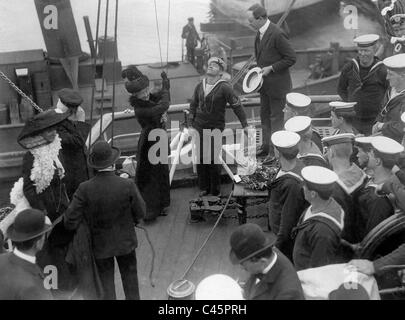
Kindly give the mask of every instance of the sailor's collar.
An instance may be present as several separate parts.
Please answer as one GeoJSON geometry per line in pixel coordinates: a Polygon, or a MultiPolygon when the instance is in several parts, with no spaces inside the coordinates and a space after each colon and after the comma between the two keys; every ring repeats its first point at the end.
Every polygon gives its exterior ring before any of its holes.
{"type": "Polygon", "coordinates": [[[367,177],[363,170],[360,169],[356,164],[352,164],[350,168],[338,174],[338,178],[337,182],[342,189],[349,195],[350,195],[358,188],[362,185],[367,177]]]}
{"type": "Polygon", "coordinates": [[[332,200],[330,206],[326,207],[324,211],[325,212],[312,213],[312,206],[311,206],[305,211],[303,222],[305,222],[310,219],[316,217],[322,217],[327,219],[331,221],[341,230],[343,230],[344,226],[344,212],[342,208],[337,204],[335,200],[332,200]]]}

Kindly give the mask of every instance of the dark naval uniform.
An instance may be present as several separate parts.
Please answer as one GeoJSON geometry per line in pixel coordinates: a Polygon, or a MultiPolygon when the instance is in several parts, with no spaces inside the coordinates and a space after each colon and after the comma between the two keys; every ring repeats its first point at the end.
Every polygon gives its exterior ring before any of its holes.
{"type": "Polygon", "coordinates": [[[393,205],[389,199],[386,195],[380,195],[376,193],[377,185],[373,184],[371,179],[368,180],[364,188],[359,191],[356,201],[356,207],[359,213],[358,218],[359,218],[357,228],[360,239],[361,240],[375,227],[383,221],[389,217],[394,214],[394,209],[393,205]]]}
{"type": "Polygon", "coordinates": [[[339,174],[339,179],[335,185],[332,196],[339,204],[345,212],[344,226],[342,234],[342,238],[352,243],[357,243],[362,239],[358,239],[357,220],[357,215],[358,209],[355,208],[353,199],[364,185],[365,185],[367,177],[363,170],[360,169],[356,164],[352,164],[351,168],[339,174]]]}
{"type": "Polygon", "coordinates": [[[207,192],[208,194],[217,195],[220,193],[220,179],[221,165],[214,162],[215,155],[221,151],[222,146],[222,142],[216,143],[212,137],[211,146],[211,157],[206,159],[208,151],[203,149],[207,147],[207,141],[204,147],[204,129],[213,130],[217,129],[223,131],[225,127],[225,116],[227,103],[229,104],[240,121],[244,129],[248,124],[244,110],[240,100],[228,82],[224,80],[219,80],[208,94],[205,89],[206,84],[205,79],[196,86],[192,100],[190,104],[191,123],[194,128],[198,131],[200,140],[199,157],[200,162],[197,167],[200,189],[207,192]]]}
{"type": "Polygon", "coordinates": [[[388,89],[385,99],[384,107],[381,112],[377,119],[378,122],[384,123],[384,124],[381,130],[382,134],[387,137],[397,141],[397,142],[401,143],[403,138],[404,132],[403,134],[404,125],[401,120],[401,116],[405,111],[405,90],[401,92],[397,95],[391,99],[391,93],[388,89]]]}
{"type": "Polygon", "coordinates": [[[375,120],[380,111],[385,92],[388,88],[387,75],[387,70],[383,63],[376,58],[371,66],[367,68],[361,67],[359,59],[357,58],[349,62],[343,67],[338,86],[338,93],[345,102],[357,102],[355,108],[357,119],[354,124],[357,130],[364,134],[369,135],[375,120]]]}
{"type": "Polygon", "coordinates": [[[340,262],[339,254],[341,235],[344,225],[344,211],[336,201],[331,199],[329,204],[322,213],[312,213],[311,206],[305,211],[300,220],[297,227],[293,230],[293,237],[295,234],[295,243],[293,253],[293,259],[296,270],[300,270],[319,267],[340,262]]]}
{"type": "Polygon", "coordinates": [[[269,206],[269,223],[272,231],[276,234],[277,238],[275,246],[291,260],[292,260],[292,252],[294,243],[291,237],[292,229],[296,226],[304,208],[309,206],[304,197],[303,190],[303,180],[299,173],[303,165],[299,162],[294,170],[290,172],[280,171],[275,179],[269,185],[269,193],[270,197],[269,206]]]}

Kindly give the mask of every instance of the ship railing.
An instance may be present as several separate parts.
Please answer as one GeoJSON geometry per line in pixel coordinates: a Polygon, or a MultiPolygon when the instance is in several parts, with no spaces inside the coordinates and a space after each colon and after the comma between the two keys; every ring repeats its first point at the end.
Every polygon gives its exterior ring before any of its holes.
{"type": "MultiPolygon", "coordinates": [[[[330,108],[329,103],[333,101],[341,101],[341,98],[337,95],[315,95],[310,96],[312,103],[316,106],[312,115],[314,126],[320,129],[322,135],[330,135],[331,125],[330,116],[326,117],[319,117],[319,115],[329,114],[330,108]]],[[[113,120],[112,113],[105,113],[93,126],[91,132],[91,138],[92,144],[98,140],[102,136],[107,141],[133,138],[139,137],[139,132],[123,134],[108,138],[107,132],[111,125],[113,120]]],[[[256,94],[241,96],[241,100],[246,110],[247,109],[260,107],[260,95],[256,93],[256,94]]],[[[121,121],[136,118],[133,108],[114,113],[114,121],[121,121]]],[[[176,104],[169,107],[168,114],[177,114],[182,113],[186,110],[189,110],[189,104],[176,104]]],[[[257,126],[260,126],[260,120],[257,118],[251,119],[250,124],[257,126]]],[[[180,128],[172,128],[167,131],[173,136],[177,134],[180,128]]],[[[227,127],[231,126],[237,128],[237,123],[228,123],[227,127]]],[[[87,145],[89,148],[89,137],[87,140],[87,145]]],[[[249,111],[245,112],[249,115],[249,111]]]]}

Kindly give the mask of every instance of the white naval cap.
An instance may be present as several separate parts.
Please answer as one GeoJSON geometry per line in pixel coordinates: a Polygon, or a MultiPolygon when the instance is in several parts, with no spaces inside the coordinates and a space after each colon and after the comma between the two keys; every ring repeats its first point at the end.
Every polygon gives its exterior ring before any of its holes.
{"type": "Polygon", "coordinates": [[[346,143],[353,143],[354,139],[355,139],[355,135],[351,133],[345,133],[343,134],[338,134],[323,138],[322,141],[322,142],[324,146],[329,146],[346,143]]]}
{"type": "Polygon", "coordinates": [[[296,93],[292,92],[294,93],[288,93],[286,96],[287,105],[290,107],[295,108],[304,108],[308,107],[311,103],[312,101],[310,97],[306,95],[300,93],[296,93]]]}
{"type": "Polygon", "coordinates": [[[405,112],[404,112],[401,117],[402,122],[405,123],[405,112]]]}
{"type": "Polygon", "coordinates": [[[405,53],[401,53],[387,58],[383,60],[384,65],[389,69],[393,70],[394,71],[404,72],[405,70],[405,53]]]}
{"type": "Polygon", "coordinates": [[[334,112],[351,112],[355,111],[354,106],[358,103],[356,102],[350,102],[336,101],[332,101],[334,102],[330,102],[329,105],[334,112]]]}
{"type": "Polygon", "coordinates": [[[275,147],[283,149],[288,149],[297,146],[301,138],[297,133],[289,131],[278,131],[274,133],[273,133],[271,137],[271,141],[275,147]]]}
{"type": "Polygon", "coordinates": [[[198,300],[244,300],[241,288],[237,282],[229,276],[221,274],[216,274],[207,277],[200,282],[197,287],[195,293],[195,299],[198,300]]]}
{"type": "Polygon", "coordinates": [[[360,137],[356,137],[355,140],[355,145],[361,148],[363,147],[367,147],[368,148],[372,147],[372,141],[375,137],[370,136],[366,137],[367,136],[364,136],[360,137]]]}
{"type": "Polygon", "coordinates": [[[382,136],[376,136],[371,140],[372,147],[380,153],[384,155],[393,156],[398,155],[402,152],[404,151],[404,146],[401,145],[401,144],[394,140],[390,138],[382,136]]]}
{"type": "Polygon", "coordinates": [[[358,37],[356,37],[353,41],[360,47],[367,47],[375,45],[380,38],[379,35],[375,34],[365,34],[367,35],[362,35],[358,37]]]}
{"type": "Polygon", "coordinates": [[[310,128],[312,121],[310,117],[306,116],[295,116],[287,121],[284,126],[285,130],[297,133],[301,133],[305,131],[309,128],[310,128]]]}
{"type": "Polygon", "coordinates": [[[338,182],[338,177],[336,173],[333,171],[324,167],[318,166],[309,166],[302,169],[301,174],[304,180],[316,186],[325,187],[333,185],[337,180],[338,182]]]}

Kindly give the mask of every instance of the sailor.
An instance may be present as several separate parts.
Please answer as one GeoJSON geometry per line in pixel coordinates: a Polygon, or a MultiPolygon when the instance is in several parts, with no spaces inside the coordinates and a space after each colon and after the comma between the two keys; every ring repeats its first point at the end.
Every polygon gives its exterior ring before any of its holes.
{"type": "MultiPolygon", "coordinates": [[[[310,97],[300,93],[293,92],[286,95],[286,104],[284,110],[284,120],[285,122],[292,118],[296,116],[306,116],[311,117],[312,108],[312,101],[310,97]]],[[[312,140],[321,150],[322,146],[321,137],[318,131],[312,126],[312,140]]]]}
{"type": "Polygon", "coordinates": [[[283,109],[286,103],[286,94],[292,89],[292,83],[289,68],[295,64],[296,60],[296,54],[285,32],[269,20],[266,10],[257,3],[249,8],[250,13],[249,22],[252,27],[257,31],[257,36],[255,42],[255,55],[258,67],[262,68],[264,81],[260,91],[261,101],[261,120],[263,140],[263,144],[256,155],[261,156],[265,156],[269,154],[270,158],[274,156],[270,139],[272,133],[282,129],[283,123],[283,109]]]}
{"type": "Polygon", "coordinates": [[[390,43],[392,47],[391,49],[391,53],[395,55],[396,54],[405,53],[405,0],[396,0],[395,3],[390,3],[389,9],[391,10],[386,11],[383,9],[384,13],[385,23],[387,33],[391,36],[390,43]]]}
{"type": "Polygon", "coordinates": [[[198,41],[202,41],[201,40],[195,27],[194,22],[194,18],[189,16],[188,20],[188,24],[183,27],[182,36],[182,38],[186,40],[187,56],[188,61],[193,65],[194,65],[195,61],[195,49],[198,45],[198,41]]]}
{"type": "Polygon", "coordinates": [[[352,243],[356,243],[360,239],[357,239],[356,220],[356,213],[357,211],[354,206],[353,198],[365,184],[367,177],[363,170],[359,168],[356,164],[351,162],[351,156],[353,152],[353,144],[355,137],[352,133],[345,133],[323,138],[323,142],[327,150],[326,155],[333,171],[337,174],[338,178],[337,183],[335,184],[332,196],[339,204],[345,212],[344,227],[342,233],[342,238],[352,243]]]}
{"type": "Polygon", "coordinates": [[[198,132],[199,142],[197,142],[199,153],[197,168],[200,189],[202,196],[210,194],[217,197],[220,193],[220,181],[221,165],[219,161],[219,156],[222,149],[222,132],[225,127],[225,113],[227,104],[229,104],[238,118],[246,134],[247,133],[248,125],[246,117],[241,101],[227,81],[223,79],[223,75],[225,68],[225,64],[223,60],[214,56],[208,62],[208,67],[205,78],[196,86],[190,105],[191,126],[198,132]]]}
{"type": "Polygon", "coordinates": [[[81,184],[75,194],[71,203],[65,213],[64,224],[68,230],[77,230],[82,220],[85,220],[89,228],[93,252],[104,293],[103,300],[116,300],[114,280],[114,257],[119,267],[126,300],[140,300],[137,270],[137,263],[135,250],[137,246],[137,239],[134,227],[145,217],[145,203],[135,183],[130,179],[125,179],[115,175],[114,166],[120,155],[120,149],[111,146],[105,141],[97,141],[91,149],[88,161],[89,166],[97,171],[95,177],[81,184]]]}
{"type": "Polygon", "coordinates": [[[404,135],[404,124],[401,120],[401,116],[405,111],[405,52],[385,59],[384,63],[388,70],[388,78],[391,88],[387,90],[383,105],[383,109],[377,118],[377,122],[373,128],[373,133],[380,133],[385,136],[393,139],[400,143],[401,143],[404,135]]]}
{"type": "Polygon", "coordinates": [[[147,211],[144,221],[154,221],[159,216],[163,216],[167,215],[167,209],[170,205],[170,185],[168,161],[168,152],[161,149],[159,155],[151,155],[157,157],[156,162],[151,160],[149,152],[156,142],[148,140],[150,132],[156,129],[161,130],[166,130],[166,113],[170,105],[170,82],[165,72],[161,74],[163,83],[161,91],[155,94],[150,93],[149,79],[132,66],[122,75],[129,80],[125,85],[127,90],[131,95],[129,100],[131,105],[134,109],[136,118],[142,128],[138,143],[136,176],[135,180],[146,203],[147,211]]]}
{"type": "Polygon", "coordinates": [[[375,137],[371,140],[372,150],[368,153],[369,159],[367,166],[371,175],[363,188],[358,193],[354,200],[359,213],[358,218],[358,233],[361,240],[375,227],[390,216],[394,214],[394,206],[387,195],[378,192],[386,182],[393,181],[399,184],[398,178],[391,172],[398,160],[400,153],[404,151],[404,147],[394,140],[381,136],[375,137]]]}
{"type": "Polygon", "coordinates": [[[304,191],[305,199],[310,203],[310,207],[303,213],[297,226],[293,231],[292,235],[295,239],[295,243],[293,253],[293,259],[295,267],[298,271],[300,270],[319,267],[331,264],[339,263],[341,259],[339,255],[341,236],[344,226],[344,212],[340,205],[332,198],[333,190],[338,177],[333,171],[322,167],[310,166],[302,170],[301,175],[305,181],[304,186],[304,191]]]}
{"type": "Polygon", "coordinates": [[[351,133],[358,136],[359,132],[353,126],[353,122],[356,117],[355,106],[358,103],[354,102],[344,102],[336,101],[329,104],[331,108],[331,116],[332,126],[336,131],[333,133],[334,135],[339,134],[351,133]]]}
{"type": "Polygon", "coordinates": [[[26,209],[18,214],[13,224],[6,230],[7,238],[11,240],[14,248],[13,252],[6,253],[0,255],[0,300],[53,300],[51,292],[45,288],[44,271],[36,263],[36,253],[41,250],[44,244],[46,234],[51,231],[52,226],[46,223],[45,215],[42,211],[34,209],[26,209]]]}
{"type": "Polygon", "coordinates": [[[355,146],[357,150],[357,155],[356,153],[357,159],[357,164],[361,169],[366,170],[367,170],[367,165],[369,161],[369,154],[372,150],[372,146],[371,142],[373,138],[374,137],[356,137],[354,143],[355,146]]]}
{"type": "Polygon", "coordinates": [[[299,156],[310,154],[317,154],[322,155],[321,149],[317,145],[312,139],[314,132],[312,126],[312,121],[310,117],[306,116],[297,116],[290,119],[284,124],[285,130],[289,131],[294,132],[300,135],[301,139],[299,145],[299,156]]]}
{"type": "Polygon", "coordinates": [[[300,136],[296,133],[285,131],[277,131],[270,137],[275,148],[275,157],[280,161],[281,168],[274,180],[270,181],[268,187],[270,199],[269,202],[269,223],[271,230],[277,237],[275,244],[278,249],[292,261],[292,250],[294,244],[290,236],[292,230],[296,225],[304,209],[309,205],[304,198],[303,189],[303,180],[300,174],[303,167],[302,163],[297,159],[300,136]]]}
{"type": "Polygon", "coordinates": [[[273,242],[266,238],[265,234],[258,225],[249,223],[239,226],[232,234],[230,240],[231,251],[230,252],[230,260],[235,265],[240,265],[250,276],[244,287],[244,296],[246,300],[304,300],[303,290],[296,271],[294,267],[287,257],[281,252],[277,248],[273,248],[273,242]]]}
{"type": "Polygon", "coordinates": [[[69,204],[69,200],[66,194],[64,182],[65,170],[60,159],[61,143],[61,139],[56,131],[58,126],[70,115],[67,113],[58,114],[54,110],[47,110],[35,116],[26,123],[18,138],[18,143],[24,148],[28,150],[24,156],[23,161],[23,189],[24,195],[32,208],[44,211],[51,221],[56,224],[52,230],[42,250],[38,252],[37,257],[38,265],[43,268],[48,265],[53,265],[57,267],[58,271],[58,290],[53,290],[53,294],[59,295],[67,292],[73,290],[75,283],[72,271],[67,264],[65,259],[69,244],[73,237],[73,233],[65,229],[62,223],[56,223],[60,220],[63,213],[69,204]]]}
{"type": "Polygon", "coordinates": [[[58,95],[59,99],[57,103],[55,111],[58,113],[65,113],[69,115],[68,119],[64,120],[57,128],[57,132],[61,139],[62,148],[60,153],[62,163],[66,173],[65,178],[66,190],[70,200],[78,187],[83,181],[89,180],[90,175],[87,163],[87,150],[86,143],[87,137],[92,127],[85,122],[85,112],[81,106],[83,99],[77,91],[67,88],[65,88],[58,91],[58,95]]]}
{"type": "Polygon", "coordinates": [[[337,91],[344,102],[358,102],[355,106],[356,116],[353,125],[359,132],[366,135],[370,135],[377,116],[381,109],[385,92],[388,88],[387,73],[385,66],[375,55],[377,48],[379,36],[374,34],[368,34],[355,38],[354,41],[358,47],[358,57],[347,63],[343,68],[339,81],[337,91]]]}
{"type": "Polygon", "coordinates": [[[306,153],[308,154],[302,155],[298,155],[297,158],[303,163],[304,167],[311,166],[320,166],[325,168],[329,168],[329,165],[326,159],[322,155],[318,154],[306,153]]]}
{"type": "Polygon", "coordinates": [[[291,92],[286,95],[286,102],[284,110],[283,109],[284,115],[284,121],[287,121],[293,117],[298,116],[310,116],[311,110],[311,105],[312,101],[310,97],[301,93],[291,92]]]}

